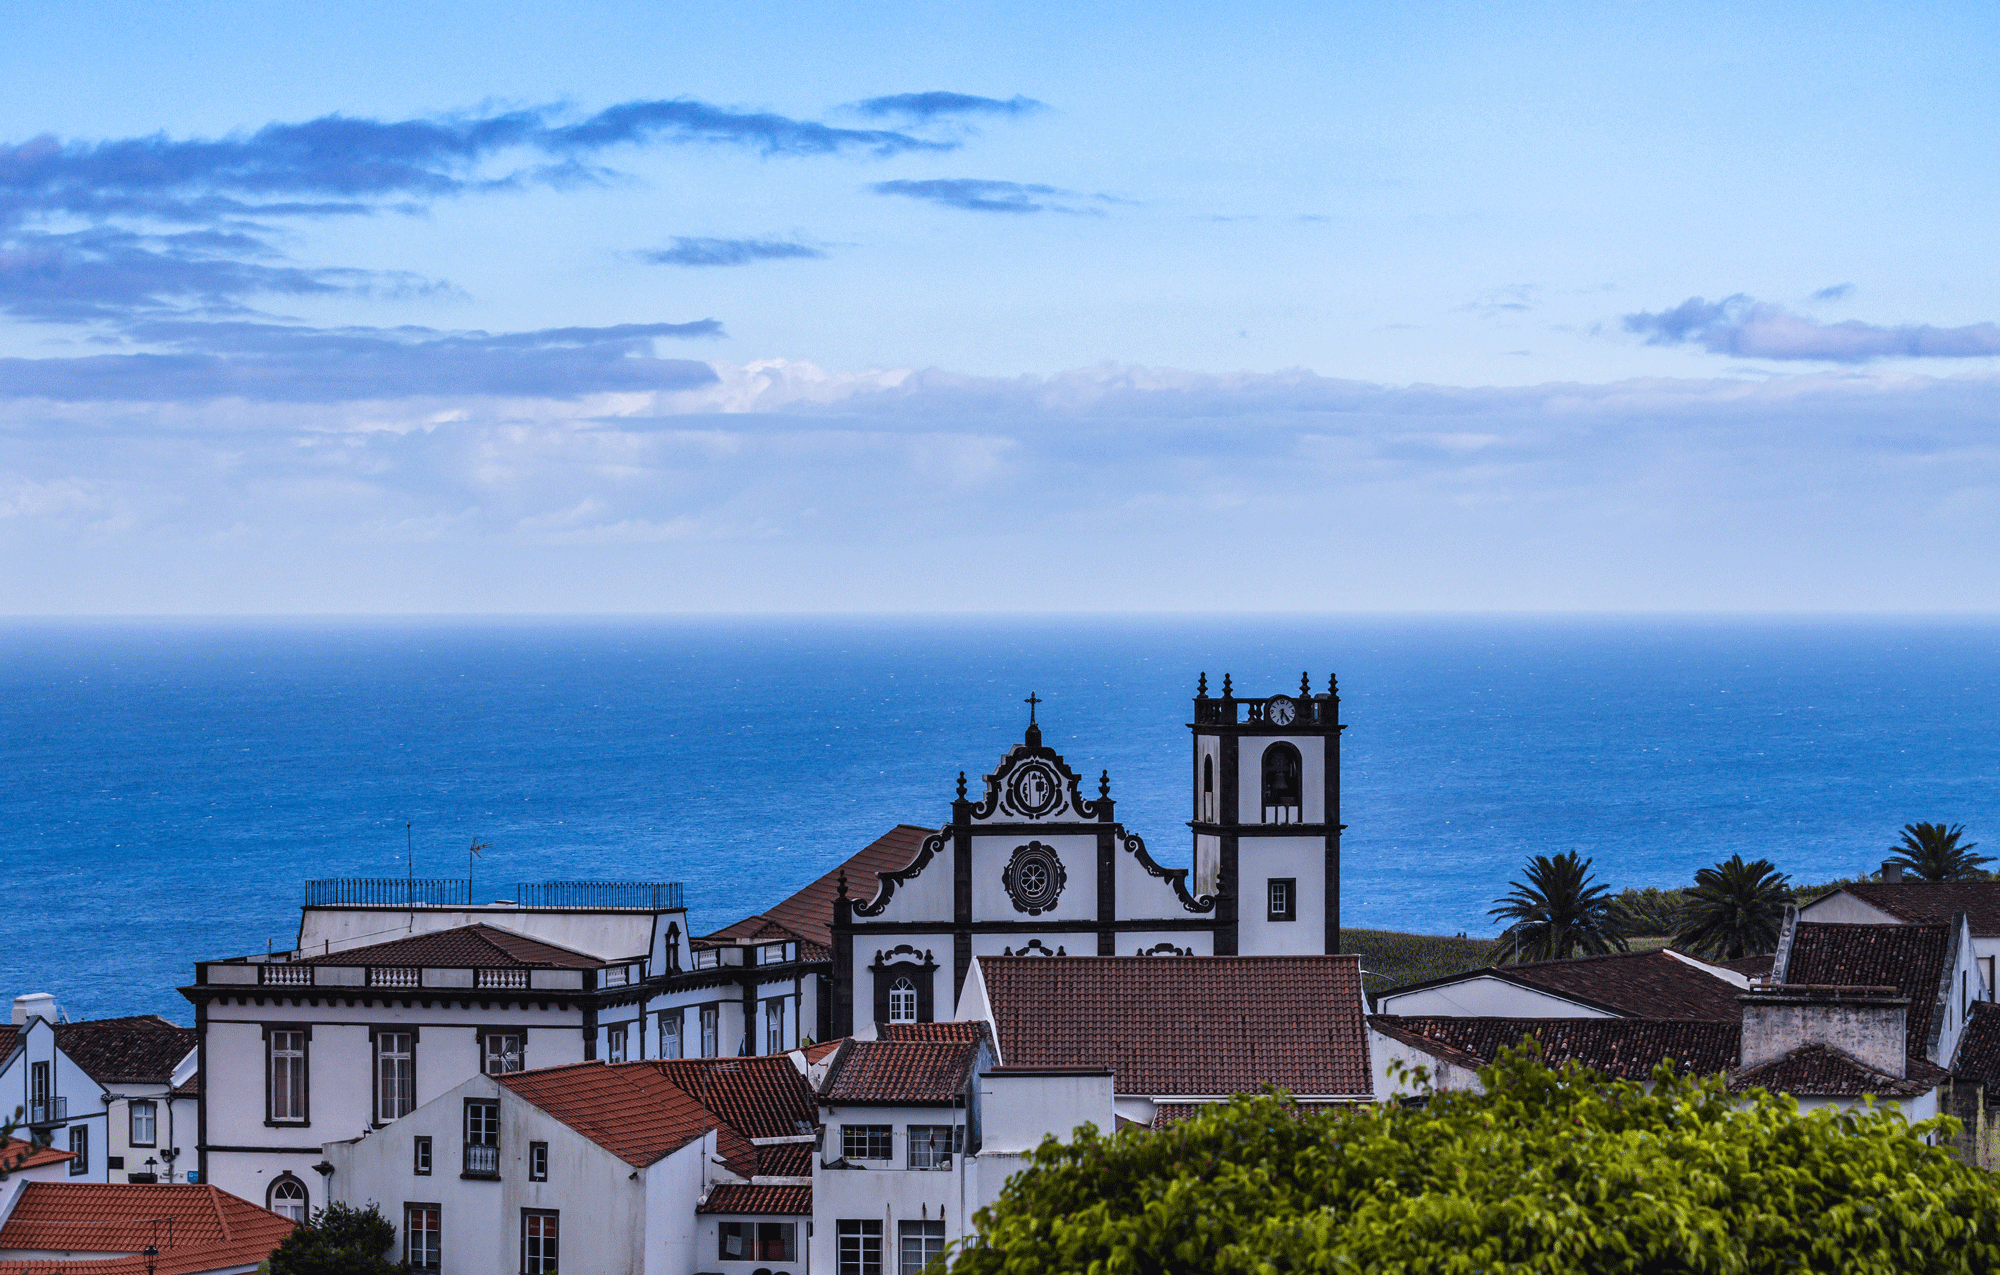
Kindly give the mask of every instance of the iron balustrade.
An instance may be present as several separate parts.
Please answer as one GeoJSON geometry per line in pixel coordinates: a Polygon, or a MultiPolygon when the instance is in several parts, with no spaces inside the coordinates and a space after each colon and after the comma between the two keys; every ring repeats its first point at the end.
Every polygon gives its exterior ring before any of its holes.
{"type": "Polygon", "coordinates": [[[464,1174],[470,1176],[499,1177],[499,1148],[494,1145],[469,1143],[464,1146],[464,1174]]]}
{"type": "Polygon", "coordinates": [[[306,883],[306,906],[470,906],[471,878],[392,878],[346,878],[310,880],[306,883]]]}
{"type": "Polygon", "coordinates": [[[569,881],[551,880],[538,883],[517,883],[515,901],[518,906],[542,908],[624,908],[658,910],[682,909],[682,884],[678,882],[595,881],[569,881]]]}

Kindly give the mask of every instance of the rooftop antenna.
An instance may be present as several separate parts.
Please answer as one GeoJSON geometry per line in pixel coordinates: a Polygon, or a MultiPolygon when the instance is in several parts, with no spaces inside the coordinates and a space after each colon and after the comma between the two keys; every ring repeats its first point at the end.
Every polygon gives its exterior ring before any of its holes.
{"type": "Polygon", "coordinates": [[[468,877],[467,906],[472,906],[473,902],[472,889],[473,867],[473,860],[481,856],[483,850],[490,847],[488,843],[481,843],[475,839],[470,845],[468,853],[468,877]]]}
{"type": "Polygon", "coordinates": [[[412,822],[406,822],[406,868],[408,877],[413,883],[413,826],[412,822]]]}

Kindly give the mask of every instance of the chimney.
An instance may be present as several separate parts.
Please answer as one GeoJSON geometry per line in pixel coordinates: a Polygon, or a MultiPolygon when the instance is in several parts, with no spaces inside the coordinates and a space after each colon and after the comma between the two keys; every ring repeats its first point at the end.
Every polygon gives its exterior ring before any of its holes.
{"type": "Polygon", "coordinates": [[[14,998],[13,1005],[12,1021],[15,1026],[25,1025],[31,1018],[40,1018],[52,1024],[58,1022],[58,1012],[54,995],[45,992],[20,995],[14,998]]]}
{"type": "Polygon", "coordinates": [[[1902,863],[1885,861],[1881,868],[1880,875],[1882,883],[1897,884],[1902,883],[1903,867],[1902,863]]]}
{"type": "Polygon", "coordinates": [[[1779,1058],[1804,1045],[1818,1043],[1839,1050],[1882,1074],[1903,1078],[1907,1069],[1907,1013],[1910,1002],[1891,986],[1821,986],[1786,984],[1756,984],[1737,998],[1742,1008],[1739,1066],[1745,1070],[1779,1058]]]}

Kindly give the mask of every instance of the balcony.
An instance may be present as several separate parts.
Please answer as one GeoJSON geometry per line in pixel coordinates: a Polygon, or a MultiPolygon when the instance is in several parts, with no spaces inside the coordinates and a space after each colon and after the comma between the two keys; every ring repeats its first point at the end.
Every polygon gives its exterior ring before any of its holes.
{"type": "Polygon", "coordinates": [[[499,1175],[499,1148],[494,1145],[469,1144],[464,1145],[464,1163],[463,1176],[471,1178],[484,1178],[497,1179],[499,1175]]]}
{"type": "Polygon", "coordinates": [[[49,1126],[65,1123],[68,1118],[66,1097],[51,1097],[46,1096],[31,1100],[29,1107],[29,1126],[49,1126]]]}
{"type": "Polygon", "coordinates": [[[526,989],[530,986],[529,971],[522,969],[477,969],[475,973],[475,987],[482,989],[526,989]]]}

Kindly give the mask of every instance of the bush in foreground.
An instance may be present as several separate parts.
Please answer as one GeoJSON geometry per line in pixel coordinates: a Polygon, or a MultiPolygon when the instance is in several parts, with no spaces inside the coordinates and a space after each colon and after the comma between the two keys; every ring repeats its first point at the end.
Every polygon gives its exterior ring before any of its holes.
{"type": "Polygon", "coordinates": [[[409,1267],[388,1258],[397,1241],[397,1227],[372,1204],[363,1209],[336,1202],[315,1215],[312,1226],[295,1229],[267,1259],[270,1275],[399,1275],[409,1267]]]}
{"type": "Polygon", "coordinates": [[[1482,1072],[1486,1093],[1442,1092],[1421,1105],[1299,1116],[1278,1096],[1245,1097],[1159,1134],[1130,1129],[1107,1138],[1086,1126],[1068,1145],[1046,1140],[995,1203],[975,1216],[980,1235],[952,1263],[961,1275],[1337,1272],[1794,1272],[1973,1272],[2000,1269],[2000,1186],[1923,1136],[1950,1131],[1948,1118],[1909,1125],[1894,1111],[1800,1113],[1788,1096],[1731,1096],[1718,1079],[1679,1077],[1663,1065],[1651,1090],[1570,1065],[1551,1071],[1532,1042],[1482,1072]]]}

